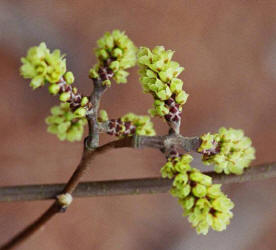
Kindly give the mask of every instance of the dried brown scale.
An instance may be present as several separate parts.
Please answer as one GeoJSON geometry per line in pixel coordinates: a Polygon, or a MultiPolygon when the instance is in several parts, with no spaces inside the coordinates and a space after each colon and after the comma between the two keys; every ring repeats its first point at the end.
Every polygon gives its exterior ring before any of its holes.
{"type": "Polygon", "coordinates": [[[216,142],[215,140],[211,143],[215,146],[214,147],[210,149],[204,150],[202,152],[198,152],[202,154],[203,154],[203,160],[207,160],[212,156],[220,152],[221,147],[221,143],[220,142],[216,142]]]}
{"type": "MultiPolygon", "coordinates": [[[[56,83],[60,88],[58,94],[67,93],[65,92],[70,93],[70,99],[66,102],[70,103],[70,107],[72,111],[74,111],[80,107],[81,107],[81,101],[83,97],[77,88],[73,87],[67,83],[63,77],[56,83]]],[[[91,103],[88,102],[85,106],[86,110],[90,110],[92,106],[91,103]]]]}
{"type": "Polygon", "coordinates": [[[180,123],[181,121],[181,116],[180,105],[176,103],[175,99],[175,95],[173,94],[169,99],[165,101],[165,103],[169,110],[169,113],[165,115],[165,119],[166,119],[168,123],[173,123],[171,122],[180,123]]]}
{"type": "Polygon", "coordinates": [[[108,123],[107,129],[107,133],[110,135],[121,136],[130,136],[135,134],[136,128],[132,123],[128,121],[129,122],[123,122],[120,118],[116,120],[115,119],[111,119],[108,123]]]}
{"type": "Polygon", "coordinates": [[[114,73],[113,72],[110,68],[106,67],[100,67],[98,71],[98,73],[100,77],[100,78],[102,81],[109,80],[113,77],[114,73]]]}
{"type": "Polygon", "coordinates": [[[192,181],[190,181],[189,185],[192,187],[194,187],[198,184],[196,182],[192,181]]]}
{"type": "Polygon", "coordinates": [[[213,208],[212,207],[209,211],[209,213],[213,215],[214,216],[216,216],[216,212],[218,212],[213,208]]]}
{"type": "Polygon", "coordinates": [[[169,158],[172,159],[174,165],[176,162],[176,158],[178,158],[182,156],[176,149],[176,147],[173,147],[171,148],[168,150],[167,149],[167,153],[166,158],[169,159],[169,158]]]}
{"type": "Polygon", "coordinates": [[[98,71],[99,77],[101,81],[111,80],[114,75],[114,72],[109,67],[110,64],[115,60],[117,59],[115,58],[113,58],[109,53],[109,58],[103,61],[103,65],[101,66],[100,67],[98,71]]]}

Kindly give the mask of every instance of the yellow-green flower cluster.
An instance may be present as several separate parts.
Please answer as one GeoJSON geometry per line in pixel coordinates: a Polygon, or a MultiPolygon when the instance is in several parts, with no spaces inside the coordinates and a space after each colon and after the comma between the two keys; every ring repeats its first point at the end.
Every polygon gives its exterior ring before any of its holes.
{"type": "Polygon", "coordinates": [[[169,104],[164,102],[172,97],[173,101],[178,105],[177,108],[181,110],[181,106],[187,101],[188,95],[184,90],[182,90],[183,83],[181,79],[177,78],[180,73],[185,69],[176,62],[171,60],[174,52],[170,50],[165,50],[164,46],[156,46],[152,51],[148,48],[144,47],[141,47],[138,52],[137,57],[138,64],[140,67],[139,74],[140,72],[140,80],[142,84],[145,93],[151,93],[155,99],[154,106],[150,113],[155,116],[163,116],[169,113],[169,104]]]}
{"type": "Polygon", "coordinates": [[[135,131],[137,135],[142,135],[153,136],[156,134],[152,123],[150,117],[145,115],[144,116],[140,115],[137,115],[133,113],[129,113],[125,115],[120,119],[125,123],[130,121],[132,125],[136,127],[136,131],[135,131]]]}
{"type": "Polygon", "coordinates": [[[70,108],[70,104],[68,103],[61,103],[60,106],[54,106],[51,110],[51,116],[47,117],[45,121],[48,125],[48,132],[53,133],[51,134],[56,134],[60,140],[67,140],[71,142],[76,141],[80,141],[82,137],[84,129],[84,125],[85,125],[87,121],[85,117],[85,114],[83,114],[79,112],[75,112],[73,113],[70,108]]]}
{"type": "Polygon", "coordinates": [[[171,191],[173,196],[177,197],[184,211],[183,215],[188,216],[188,220],[196,230],[198,234],[207,234],[210,227],[216,231],[220,231],[225,230],[233,215],[231,211],[230,211],[234,206],[233,202],[221,191],[221,184],[212,184],[212,180],[210,176],[203,174],[198,170],[190,166],[190,162],[192,161],[192,155],[186,154],[181,157],[175,158],[170,158],[166,164],[161,168],[162,177],[174,178],[171,191]]]}
{"type": "MultiPolygon", "coordinates": [[[[106,132],[110,135],[114,135],[119,137],[130,136],[135,135],[133,134],[151,136],[155,135],[155,131],[153,127],[153,123],[151,121],[149,116],[143,116],[137,115],[133,113],[129,113],[118,119],[112,119],[107,122],[107,130],[106,132]]],[[[103,121],[107,118],[108,118],[105,113],[102,113],[98,120],[103,121]]]]}
{"type": "Polygon", "coordinates": [[[251,145],[251,139],[245,136],[242,130],[232,129],[220,128],[217,134],[206,134],[201,137],[202,143],[197,152],[203,153],[203,162],[207,165],[214,164],[215,168],[214,168],[217,173],[222,173],[229,174],[231,173],[241,175],[245,168],[249,167],[251,161],[255,159],[255,149],[251,145]]]}
{"type": "Polygon", "coordinates": [[[107,86],[111,84],[110,78],[112,77],[117,83],[127,83],[127,76],[130,74],[124,70],[133,67],[136,63],[136,53],[137,49],[133,43],[124,32],[115,29],[112,33],[106,32],[104,36],[97,41],[98,47],[95,51],[98,59],[98,63],[94,67],[90,69],[90,78],[101,78],[107,86]]]}
{"type": "Polygon", "coordinates": [[[26,57],[21,58],[22,64],[23,64],[20,69],[20,72],[23,77],[27,79],[31,79],[30,86],[34,89],[38,88],[42,86],[47,82],[51,83],[55,83],[59,81],[66,71],[66,62],[63,54],[62,56],[59,50],[55,50],[51,53],[43,41],[39,46],[35,46],[29,49],[26,57]]]}

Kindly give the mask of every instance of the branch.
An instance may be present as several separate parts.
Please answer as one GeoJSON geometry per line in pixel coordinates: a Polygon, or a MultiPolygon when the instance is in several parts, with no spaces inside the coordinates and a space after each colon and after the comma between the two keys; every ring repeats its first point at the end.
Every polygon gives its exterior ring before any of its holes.
{"type": "MultiPolygon", "coordinates": [[[[87,182],[83,182],[79,184],[73,193],[73,197],[86,197],[105,196],[122,195],[145,194],[165,193],[170,189],[172,180],[155,177],[156,178],[133,179],[87,182]]],[[[56,196],[61,193],[64,188],[65,184],[46,184],[42,185],[28,185],[8,187],[0,187],[0,201],[8,202],[15,201],[25,201],[42,200],[55,199],[56,196]]],[[[214,183],[228,184],[233,183],[241,183],[249,181],[263,180],[276,177],[276,162],[273,163],[257,165],[246,170],[243,175],[230,175],[218,174],[214,172],[206,172],[206,174],[212,177],[214,183]]]]}
{"type": "MultiPolygon", "coordinates": [[[[115,148],[127,147],[131,147],[132,143],[132,137],[127,137],[120,140],[113,141],[95,149],[96,150],[90,151],[85,149],[80,162],[76,170],[69,181],[66,185],[61,193],[67,193],[71,194],[79,183],[80,179],[88,168],[90,163],[94,159],[96,155],[104,153],[109,150],[115,148]]],[[[8,242],[0,248],[2,250],[11,249],[19,244],[31,235],[38,230],[57,213],[65,211],[57,199],[39,218],[20,232],[15,236],[8,242]]]]}
{"type": "Polygon", "coordinates": [[[172,134],[164,136],[142,136],[136,135],[135,138],[135,148],[140,148],[149,147],[159,149],[167,149],[172,147],[172,146],[184,149],[187,152],[195,151],[199,148],[201,143],[201,139],[198,137],[183,137],[182,135],[176,134],[172,134]]]}
{"type": "MultiPolygon", "coordinates": [[[[140,136],[126,137],[122,139],[108,143],[100,147],[97,147],[98,141],[93,135],[98,135],[97,121],[95,124],[93,119],[91,125],[91,131],[95,130],[95,134],[90,135],[91,142],[88,144],[86,139],[85,142],[84,149],[81,160],[72,176],[60,194],[72,194],[79,184],[81,178],[88,169],[91,162],[96,156],[109,150],[115,148],[127,147],[138,148],[149,147],[156,148],[161,150],[170,148],[172,146],[177,146],[182,148],[186,151],[197,151],[197,148],[200,146],[201,142],[200,138],[196,137],[184,137],[175,133],[165,136],[140,136]]],[[[6,244],[0,248],[1,250],[10,249],[17,245],[39,229],[57,213],[65,211],[67,207],[64,207],[62,203],[57,199],[48,210],[41,215],[38,219],[13,238],[6,244]]],[[[171,183],[167,180],[163,180],[157,179],[157,183],[159,183],[167,185],[167,191],[171,183]]],[[[134,192],[135,190],[130,188],[130,192],[134,192]]],[[[91,117],[96,117],[94,112],[91,117]]],[[[226,177],[230,179],[235,177],[226,177]]],[[[135,191],[137,193],[137,188],[136,186],[135,191]]],[[[98,93],[94,91],[93,93],[98,93]]],[[[238,178],[243,178],[239,176],[238,178]]]]}
{"type": "Polygon", "coordinates": [[[92,94],[90,96],[90,101],[92,105],[92,109],[88,110],[87,115],[88,124],[89,128],[89,135],[87,139],[86,144],[85,146],[91,149],[98,147],[99,143],[99,126],[97,120],[98,115],[98,111],[100,103],[101,96],[102,96],[106,89],[106,86],[101,83],[103,82],[99,79],[93,79],[94,87],[92,94]]]}

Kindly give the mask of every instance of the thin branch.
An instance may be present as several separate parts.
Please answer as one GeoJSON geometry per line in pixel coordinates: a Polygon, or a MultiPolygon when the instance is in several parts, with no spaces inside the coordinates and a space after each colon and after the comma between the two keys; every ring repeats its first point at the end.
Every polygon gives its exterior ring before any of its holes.
{"type": "MultiPolygon", "coordinates": [[[[107,196],[122,195],[145,194],[165,193],[170,189],[172,181],[168,179],[164,179],[159,177],[154,178],[133,179],[121,180],[100,181],[88,182],[83,182],[79,184],[73,193],[73,197],[84,197],[107,196]]],[[[8,187],[0,187],[0,201],[10,202],[13,201],[25,201],[42,200],[55,199],[56,196],[61,193],[64,188],[65,184],[47,184],[43,185],[28,185],[8,187]]],[[[214,172],[209,172],[205,173],[212,177],[214,183],[228,184],[233,183],[241,183],[251,181],[262,180],[272,178],[276,178],[276,162],[268,164],[263,164],[252,167],[245,171],[244,175],[230,175],[218,174],[214,172]]]]}
{"type": "MultiPolygon", "coordinates": [[[[173,134],[165,136],[155,136],[151,137],[147,136],[140,136],[126,137],[122,139],[115,141],[111,142],[100,147],[96,147],[98,142],[93,140],[94,134],[91,135],[92,140],[92,144],[85,143],[84,149],[81,160],[75,171],[61,193],[64,194],[72,194],[80,182],[81,178],[84,174],[89,168],[91,162],[97,155],[105,152],[113,148],[128,147],[138,148],[149,147],[160,149],[166,149],[171,147],[172,145],[180,147],[187,151],[197,151],[197,149],[200,145],[201,141],[199,137],[185,137],[173,133],[173,134]],[[89,147],[92,145],[92,148],[89,147]]],[[[56,200],[49,209],[45,212],[33,223],[27,227],[13,238],[6,244],[0,248],[1,250],[6,249],[10,249],[17,245],[39,229],[51,218],[57,213],[65,210],[65,208],[56,200]]],[[[95,132],[98,136],[98,131],[97,126],[95,132]]],[[[94,122],[92,122],[92,126],[95,126],[94,122]]]]}
{"type": "Polygon", "coordinates": [[[16,235],[9,241],[0,248],[1,250],[5,250],[12,249],[17,246],[26,239],[30,236],[35,232],[37,231],[48,221],[56,214],[60,211],[60,208],[57,202],[54,202],[39,218],[21,232],[16,235]]]}
{"type": "Polygon", "coordinates": [[[150,147],[160,149],[169,148],[173,145],[182,147],[185,151],[192,151],[192,150],[196,151],[199,146],[201,141],[198,137],[184,137],[180,135],[173,134],[166,136],[139,136],[139,135],[132,137],[126,137],[120,140],[109,143],[101,147],[95,148],[92,152],[85,147],[84,146],[84,150],[81,161],[70,179],[62,192],[71,194],[77,186],[81,178],[87,170],[90,162],[95,156],[108,150],[111,148],[122,147],[128,147],[139,148],[150,147]]]}
{"type": "MultiPolygon", "coordinates": [[[[127,137],[120,140],[113,141],[95,149],[94,151],[84,150],[83,154],[82,159],[76,170],[69,181],[66,185],[61,193],[72,193],[77,186],[81,178],[84,173],[88,168],[90,164],[95,157],[95,155],[101,154],[106,152],[114,148],[128,147],[132,147],[132,137],[127,137]]],[[[57,200],[50,206],[50,208],[43,213],[37,220],[28,226],[15,236],[8,242],[0,248],[2,250],[11,249],[19,244],[35,232],[37,231],[48,221],[56,214],[60,212],[64,211],[63,207],[59,204],[57,200]]]]}
{"type": "Polygon", "coordinates": [[[113,141],[95,149],[94,151],[84,150],[84,151],[82,159],[79,165],[66,185],[62,193],[67,193],[72,194],[75,189],[79,183],[81,178],[89,168],[91,166],[91,162],[95,157],[108,151],[109,150],[116,148],[128,147],[132,147],[133,142],[133,138],[131,137],[125,137],[125,138],[115,141],[113,141]]]}

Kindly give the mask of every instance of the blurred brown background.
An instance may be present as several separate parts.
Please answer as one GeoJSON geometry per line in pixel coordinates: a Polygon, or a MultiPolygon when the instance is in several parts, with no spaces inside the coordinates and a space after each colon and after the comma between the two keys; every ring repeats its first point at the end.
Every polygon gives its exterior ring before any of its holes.
{"type": "MultiPolygon", "coordinates": [[[[187,69],[181,76],[184,82],[184,87],[190,96],[183,113],[182,133],[188,136],[199,135],[208,131],[215,131],[221,126],[243,128],[246,134],[251,137],[257,150],[257,159],[253,164],[275,161],[276,139],[276,82],[276,1],[179,1],[154,0],[150,1],[80,1],[26,1],[0,0],[0,75],[1,87],[0,110],[1,117],[0,130],[0,154],[1,158],[0,185],[32,184],[64,182],[69,178],[79,160],[81,152],[81,143],[72,144],[58,141],[56,137],[47,133],[44,119],[49,113],[50,107],[58,102],[55,98],[50,96],[45,88],[33,92],[28,86],[28,82],[19,76],[20,57],[24,55],[29,47],[45,41],[51,49],[60,48],[67,56],[68,68],[73,71],[77,79],[76,84],[84,94],[90,93],[92,85],[87,76],[90,67],[96,60],[91,52],[98,38],[105,32],[116,28],[125,30],[137,46],[148,46],[163,45],[176,51],[175,58],[187,69]]],[[[56,216],[45,228],[19,247],[19,249],[59,249],[135,250],[148,249],[183,249],[200,250],[257,249],[268,250],[276,248],[276,213],[275,178],[267,181],[224,186],[224,191],[235,201],[234,216],[228,230],[220,233],[211,232],[206,236],[197,236],[185,218],[181,216],[182,211],[176,200],[167,194],[76,199],[66,214],[56,216]]],[[[98,158],[85,180],[113,179],[158,176],[160,168],[164,162],[164,158],[159,152],[152,150],[135,151],[126,149],[111,152],[98,158]]],[[[152,104],[151,96],[142,94],[135,67],[127,85],[115,85],[105,94],[102,105],[114,119],[130,111],[144,115],[152,104]]],[[[50,201],[36,202],[0,203],[0,245],[40,215],[49,205],[50,201]]],[[[167,126],[158,119],[154,119],[158,133],[166,133],[167,126]]],[[[102,143],[114,139],[103,135],[102,143]]]]}

